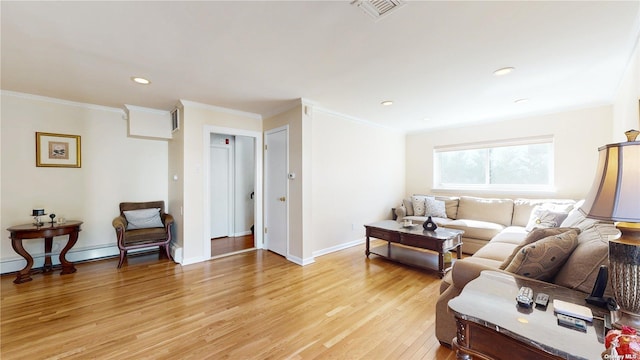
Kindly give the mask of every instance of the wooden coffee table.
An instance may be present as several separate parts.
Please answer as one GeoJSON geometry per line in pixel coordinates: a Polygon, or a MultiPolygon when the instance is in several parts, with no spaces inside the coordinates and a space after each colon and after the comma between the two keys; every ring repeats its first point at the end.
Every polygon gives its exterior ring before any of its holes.
{"type": "Polygon", "coordinates": [[[462,235],[464,231],[439,227],[434,231],[425,231],[421,224],[406,228],[394,220],[385,220],[366,225],[366,256],[373,254],[406,264],[427,269],[436,269],[442,278],[450,268],[450,266],[445,267],[444,253],[456,250],[457,259],[461,258],[462,235]],[[387,241],[387,245],[371,248],[370,241],[371,237],[387,241]],[[437,265],[434,263],[437,258],[437,265]],[[437,256],[431,252],[436,252],[437,256]]]}
{"type": "Polygon", "coordinates": [[[453,341],[453,345],[457,352],[457,359],[601,359],[601,354],[605,349],[603,341],[605,331],[603,318],[607,311],[585,303],[585,294],[552,284],[515,277],[507,273],[492,271],[483,271],[478,278],[469,282],[459,296],[450,300],[448,306],[455,316],[457,324],[457,336],[453,341]],[[593,323],[587,323],[587,331],[583,332],[558,326],[552,303],[554,299],[570,302],[591,308],[594,318],[593,323]],[[547,308],[522,308],[516,305],[515,298],[521,286],[531,287],[534,292],[534,296],[541,292],[548,294],[550,298],[547,308]]]}

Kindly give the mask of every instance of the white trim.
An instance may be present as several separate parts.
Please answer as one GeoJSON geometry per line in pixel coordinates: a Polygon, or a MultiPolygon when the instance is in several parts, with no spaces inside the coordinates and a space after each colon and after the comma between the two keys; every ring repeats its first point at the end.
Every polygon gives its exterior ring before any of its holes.
{"type": "Polygon", "coordinates": [[[170,244],[170,252],[173,258],[174,262],[181,264],[183,261],[183,248],[177,244],[173,241],[170,244]]]}
{"type": "Polygon", "coordinates": [[[313,254],[312,252],[314,258],[338,251],[346,249],[351,247],[360,245],[365,243],[365,238],[361,238],[361,239],[354,240],[349,242],[340,244],[327,248],[319,250],[313,251],[313,254]]]}
{"type": "Polygon", "coordinates": [[[109,107],[100,105],[84,103],[43,96],[24,93],[5,90],[0,90],[0,93],[4,96],[11,96],[19,98],[31,99],[36,100],[43,101],[60,104],[62,105],[73,106],[89,109],[113,112],[117,112],[123,114],[125,113],[124,109],[120,108],[109,107]]]}
{"type": "Polygon", "coordinates": [[[229,114],[251,118],[257,120],[262,120],[262,115],[255,113],[249,112],[212,105],[200,103],[192,101],[186,100],[181,99],[180,101],[185,107],[185,105],[193,107],[198,108],[220,112],[228,113],[229,114]]]}
{"type": "Polygon", "coordinates": [[[202,252],[203,256],[186,259],[181,263],[184,265],[205,261],[211,259],[211,238],[210,240],[211,227],[209,222],[210,214],[210,190],[209,186],[210,180],[210,156],[211,134],[221,134],[251,137],[255,139],[255,165],[254,228],[254,247],[257,249],[263,249],[263,140],[263,136],[262,132],[209,125],[204,125],[203,130],[203,162],[204,166],[203,173],[203,201],[205,201],[203,208],[203,227],[204,235],[202,241],[202,252]]]}
{"type": "Polygon", "coordinates": [[[315,260],[313,257],[304,259],[291,255],[289,255],[285,258],[289,261],[301,266],[305,266],[311,264],[315,262],[315,260]]]}
{"type": "Polygon", "coordinates": [[[480,149],[513,146],[539,144],[554,143],[554,135],[543,135],[541,136],[537,136],[517,138],[494,140],[457,144],[453,144],[434,146],[434,152],[442,152],[475,149],[480,149]]]}
{"type": "MultiPolygon", "coordinates": [[[[232,234],[233,237],[239,237],[249,235],[251,234],[251,231],[249,230],[245,230],[247,231],[237,232],[232,234]]],[[[255,232],[255,228],[254,226],[254,230],[255,232]]]]}
{"type": "Polygon", "coordinates": [[[357,123],[375,127],[391,131],[395,133],[400,133],[404,135],[407,131],[397,128],[383,125],[372,121],[366,120],[360,118],[335,111],[317,105],[313,105],[313,111],[320,111],[326,114],[339,117],[357,123]]]}
{"type": "Polygon", "coordinates": [[[160,115],[165,116],[170,115],[171,112],[169,111],[157,109],[149,108],[138,106],[128,104],[124,104],[126,110],[132,110],[156,115],[160,115]]]}

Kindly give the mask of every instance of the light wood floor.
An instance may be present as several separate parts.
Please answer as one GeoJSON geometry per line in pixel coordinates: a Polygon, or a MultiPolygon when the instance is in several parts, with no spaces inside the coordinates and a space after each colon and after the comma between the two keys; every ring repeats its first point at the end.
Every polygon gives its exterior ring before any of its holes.
{"type": "Polygon", "coordinates": [[[253,248],[254,246],[254,235],[244,235],[246,236],[231,237],[227,237],[217,238],[211,239],[211,256],[217,256],[222,255],[253,248]]]}
{"type": "Polygon", "coordinates": [[[18,285],[12,283],[14,276],[6,275],[1,278],[0,356],[3,360],[18,359],[350,359],[455,359],[453,351],[439,345],[434,335],[434,312],[440,280],[435,273],[403,266],[372,256],[368,261],[364,255],[364,246],[358,246],[317,258],[315,263],[302,268],[268,251],[253,251],[183,267],[155,254],[129,258],[128,264],[117,270],[117,259],[78,264],[76,273],[60,276],[58,271],[50,275],[35,274],[31,282],[18,285]]]}

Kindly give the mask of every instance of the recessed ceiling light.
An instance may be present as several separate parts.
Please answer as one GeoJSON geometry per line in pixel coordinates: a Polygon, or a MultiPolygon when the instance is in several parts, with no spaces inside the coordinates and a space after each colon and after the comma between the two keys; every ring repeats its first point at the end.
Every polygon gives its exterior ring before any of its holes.
{"type": "Polygon", "coordinates": [[[387,100],[386,101],[382,101],[381,104],[381,105],[386,106],[388,106],[393,105],[393,101],[387,100]]]}
{"type": "Polygon", "coordinates": [[[139,84],[146,85],[147,85],[151,83],[148,79],[140,77],[131,77],[131,80],[139,84]]]}
{"type": "Polygon", "coordinates": [[[520,98],[522,99],[518,99],[513,102],[517,104],[524,103],[525,103],[529,101],[529,99],[527,98],[520,98]]]}
{"type": "Polygon", "coordinates": [[[513,67],[505,67],[494,71],[493,74],[496,76],[501,76],[506,75],[514,71],[516,69],[513,67]]]}

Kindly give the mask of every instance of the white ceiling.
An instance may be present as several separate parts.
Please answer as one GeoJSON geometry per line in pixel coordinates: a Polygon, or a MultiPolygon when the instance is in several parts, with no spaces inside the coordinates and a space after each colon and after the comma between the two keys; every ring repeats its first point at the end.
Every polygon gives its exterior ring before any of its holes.
{"type": "Polygon", "coordinates": [[[260,114],[266,117],[287,109],[301,97],[321,107],[359,119],[409,131],[473,122],[499,120],[611,103],[640,31],[640,1],[505,2],[411,1],[377,23],[348,1],[84,2],[1,2],[1,89],[119,108],[127,104],[171,111],[179,99],[183,99],[260,114]],[[491,72],[507,65],[517,69],[507,76],[495,77],[491,72]],[[141,87],[130,80],[132,76],[149,77],[153,84],[141,87]],[[394,106],[380,106],[382,100],[394,100],[394,106]],[[529,98],[529,102],[514,104],[519,98],[529,98]]]}

